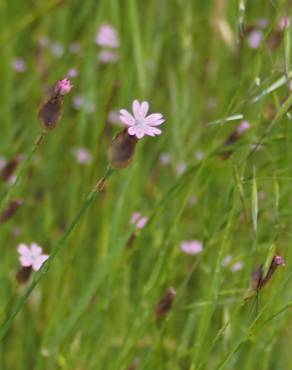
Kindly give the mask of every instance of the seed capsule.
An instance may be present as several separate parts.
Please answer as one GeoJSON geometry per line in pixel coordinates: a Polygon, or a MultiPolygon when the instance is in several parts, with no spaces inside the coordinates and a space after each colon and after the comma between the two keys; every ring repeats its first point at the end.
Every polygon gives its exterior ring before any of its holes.
{"type": "Polygon", "coordinates": [[[108,159],[112,167],[120,169],[126,167],[130,165],[134,157],[136,146],[138,140],[135,136],[129,135],[127,129],[125,129],[116,135],[111,144],[108,151],[108,159]]]}
{"type": "Polygon", "coordinates": [[[41,108],[38,114],[39,119],[42,127],[45,132],[48,132],[55,128],[60,120],[62,112],[63,100],[62,96],[59,94],[54,94],[41,108]]]}
{"type": "Polygon", "coordinates": [[[19,283],[23,283],[27,282],[30,276],[32,271],[32,267],[31,266],[27,267],[23,267],[23,265],[18,272],[17,271],[16,278],[19,283]]]}
{"type": "Polygon", "coordinates": [[[176,296],[176,292],[174,288],[172,288],[172,287],[168,289],[164,297],[157,303],[156,310],[156,318],[158,319],[162,319],[170,310],[172,306],[174,300],[176,296]]]}

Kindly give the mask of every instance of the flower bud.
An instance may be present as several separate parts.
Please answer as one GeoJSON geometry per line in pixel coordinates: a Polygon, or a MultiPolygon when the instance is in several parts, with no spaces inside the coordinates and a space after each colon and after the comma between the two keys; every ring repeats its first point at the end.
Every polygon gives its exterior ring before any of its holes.
{"type": "Polygon", "coordinates": [[[7,207],[0,215],[0,221],[1,223],[5,222],[11,218],[22,204],[23,204],[23,201],[20,199],[16,199],[18,200],[12,201],[10,202],[7,207]]]}
{"type": "Polygon", "coordinates": [[[120,168],[124,168],[130,165],[133,159],[135,152],[136,146],[138,139],[133,135],[129,135],[127,129],[124,129],[123,131],[117,134],[111,143],[108,152],[108,159],[112,167],[120,169],[120,168]]]}
{"type": "Polygon", "coordinates": [[[176,296],[176,292],[174,288],[172,288],[172,287],[168,289],[165,295],[158,303],[156,307],[156,318],[158,319],[162,319],[170,310],[172,306],[174,300],[176,296]]]}

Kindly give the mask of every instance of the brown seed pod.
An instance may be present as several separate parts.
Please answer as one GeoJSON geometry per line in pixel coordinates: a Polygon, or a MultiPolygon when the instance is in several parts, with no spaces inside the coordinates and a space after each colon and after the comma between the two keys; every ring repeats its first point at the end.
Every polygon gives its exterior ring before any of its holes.
{"type": "Polygon", "coordinates": [[[16,278],[19,283],[23,283],[27,282],[30,276],[32,271],[32,267],[31,266],[27,267],[23,267],[23,265],[19,270],[16,275],[16,278]]]}
{"type": "Polygon", "coordinates": [[[138,140],[135,136],[129,135],[126,127],[123,131],[117,134],[111,143],[108,152],[108,159],[112,167],[120,169],[126,167],[130,165],[134,157],[136,146],[138,140]]]}
{"type": "Polygon", "coordinates": [[[176,296],[176,292],[174,288],[172,288],[172,287],[168,289],[164,297],[157,303],[156,310],[156,317],[157,319],[161,319],[165,317],[168,312],[169,312],[172,306],[174,300],[176,296]]]}
{"type": "Polygon", "coordinates": [[[39,119],[42,127],[45,132],[48,132],[54,129],[57,125],[60,120],[62,112],[63,100],[62,96],[59,94],[54,94],[47,102],[42,105],[39,111],[38,116],[39,119]]]}
{"type": "Polygon", "coordinates": [[[0,223],[2,223],[8,221],[15,213],[18,209],[23,203],[24,202],[20,199],[16,199],[16,200],[10,202],[6,208],[0,215],[0,223]]]}

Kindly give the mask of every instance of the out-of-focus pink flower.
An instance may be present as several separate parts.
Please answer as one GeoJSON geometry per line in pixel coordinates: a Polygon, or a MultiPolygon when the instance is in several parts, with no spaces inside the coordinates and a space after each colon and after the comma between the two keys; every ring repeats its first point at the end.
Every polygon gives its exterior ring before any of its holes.
{"type": "Polygon", "coordinates": [[[115,63],[117,62],[119,58],[119,54],[115,51],[107,50],[101,50],[98,56],[100,63],[105,64],[115,63]]]}
{"type": "Polygon", "coordinates": [[[181,251],[187,254],[191,255],[195,255],[201,253],[203,250],[203,243],[197,240],[192,240],[190,241],[183,241],[180,246],[181,251]]]}
{"type": "Polygon", "coordinates": [[[108,47],[113,48],[118,48],[119,46],[119,40],[116,29],[111,25],[106,23],[105,23],[100,26],[96,38],[96,43],[100,46],[108,47]]]}
{"type": "Polygon", "coordinates": [[[80,95],[76,95],[73,99],[73,104],[74,108],[79,110],[83,105],[84,103],[84,97],[80,95]]]}
{"type": "Polygon", "coordinates": [[[20,256],[19,255],[19,260],[21,264],[21,266],[26,267],[32,267],[33,270],[38,271],[42,265],[49,257],[49,255],[45,254],[42,253],[42,248],[35,243],[32,243],[30,247],[24,244],[19,244],[17,250],[20,256]]]}
{"type": "Polygon", "coordinates": [[[278,25],[279,29],[282,31],[284,31],[286,28],[290,27],[291,22],[290,17],[283,17],[279,20],[278,25]]]}
{"type": "Polygon", "coordinates": [[[285,266],[285,262],[283,257],[278,255],[274,257],[274,262],[276,265],[280,265],[285,266]]]}
{"type": "Polygon", "coordinates": [[[137,226],[135,227],[138,229],[142,229],[146,224],[148,220],[148,218],[144,216],[139,212],[134,212],[131,217],[130,223],[137,226]]]}
{"type": "Polygon", "coordinates": [[[114,125],[116,125],[121,126],[122,124],[121,120],[120,122],[120,117],[118,112],[113,110],[111,110],[108,115],[108,122],[114,125]]]}
{"type": "Polygon", "coordinates": [[[236,272],[242,270],[243,266],[244,266],[243,262],[239,261],[239,262],[234,263],[231,268],[232,273],[233,272],[236,272]]]}
{"type": "Polygon", "coordinates": [[[263,38],[263,32],[260,30],[256,29],[251,31],[247,38],[247,42],[250,48],[254,49],[258,49],[260,46],[262,42],[263,38]]]}
{"type": "Polygon", "coordinates": [[[67,77],[69,78],[73,78],[78,76],[78,70],[75,68],[70,68],[67,73],[67,77]]]}
{"type": "Polygon", "coordinates": [[[261,18],[257,20],[257,25],[261,28],[266,28],[268,25],[268,20],[265,18],[261,18]]]}
{"type": "Polygon", "coordinates": [[[232,260],[232,256],[231,255],[227,255],[222,261],[222,266],[225,267],[229,265],[232,260]]]}
{"type": "Polygon", "coordinates": [[[250,123],[247,121],[243,121],[237,126],[236,130],[238,135],[241,135],[250,128],[250,123]]]}
{"type": "Polygon", "coordinates": [[[92,156],[90,152],[85,148],[76,148],[72,150],[73,155],[74,155],[78,162],[78,163],[83,164],[88,164],[92,162],[92,156]]]}
{"type": "Polygon", "coordinates": [[[204,156],[205,156],[203,151],[200,151],[200,150],[195,153],[195,158],[199,161],[203,160],[204,156]]]}
{"type": "Polygon", "coordinates": [[[15,71],[19,73],[22,73],[26,71],[27,67],[26,63],[23,59],[19,58],[14,58],[12,62],[12,66],[15,71]]]}
{"type": "Polygon", "coordinates": [[[140,104],[138,100],[134,100],[132,107],[133,111],[133,115],[124,109],[120,110],[120,119],[125,125],[129,126],[128,131],[129,135],[135,135],[139,140],[145,135],[153,136],[160,135],[162,131],[154,126],[160,125],[165,121],[161,113],[155,113],[148,116],[147,115],[149,108],[149,103],[145,101],[140,104]]]}
{"type": "Polygon", "coordinates": [[[171,155],[168,153],[162,153],[159,158],[161,164],[165,166],[171,163],[171,155]]]}
{"type": "Polygon", "coordinates": [[[185,162],[181,161],[180,161],[177,166],[176,169],[178,175],[182,175],[186,170],[187,166],[185,162]]]}
{"type": "Polygon", "coordinates": [[[62,95],[64,95],[68,94],[71,90],[73,86],[70,81],[70,80],[66,78],[62,80],[59,80],[56,87],[56,91],[62,95]]]}
{"type": "Polygon", "coordinates": [[[53,55],[58,58],[62,57],[64,53],[64,46],[59,42],[53,42],[50,47],[51,50],[53,55]]]}
{"type": "Polygon", "coordinates": [[[49,44],[49,38],[45,35],[43,35],[39,37],[39,45],[44,48],[45,46],[46,48],[49,44]]]}

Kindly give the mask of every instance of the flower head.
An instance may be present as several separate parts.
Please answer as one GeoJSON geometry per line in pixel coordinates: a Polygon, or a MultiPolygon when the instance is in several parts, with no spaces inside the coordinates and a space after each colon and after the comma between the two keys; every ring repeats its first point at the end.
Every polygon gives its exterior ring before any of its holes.
{"type": "Polygon", "coordinates": [[[96,42],[99,46],[103,46],[112,48],[116,48],[119,47],[119,41],[116,29],[112,26],[109,24],[105,23],[100,26],[96,38],[96,42]]]}
{"type": "Polygon", "coordinates": [[[120,119],[125,125],[129,126],[128,131],[129,135],[136,136],[139,140],[145,135],[153,136],[160,135],[162,131],[154,126],[160,125],[165,121],[161,113],[157,113],[151,114],[147,116],[149,108],[149,103],[145,101],[140,104],[138,100],[134,100],[132,105],[133,115],[124,109],[120,110],[120,119]]]}
{"type": "Polygon", "coordinates": [[[283,257],[278,255],[276,256],[274,256],[274,261],[275,265],[280,266],[278,265],[285,266],[285,262],[283,257]]]}
{"type": "Polygon", "coordinates": [[[23,60],[19,58],[14,58],[12,62],[12,66],[15,71],[19,73],[25,72],[27,68],[26,62],[23,60]]]}
{"type": "Polygon", "coordinates": [[[62,80],[59,80],[56,87],[56,90],[59,94],[64,95],[68,94],[71,90],[73,86],[70,81],[70,80],[66,78],[62,80]]]}
{"type": "Polygon", "coordinates": [[[85,148],[74,148],[72,152],[73,154],[76,158],[78,162],[78,163],[83,164],[87,164],[91,163],[92,159],[92,156],[90,152],[85,148]]]}
{"type": "Polygon", "coordinates": [[[131,224],[135,224],[137,229],[141,229],[145,226],[148,221],[148,218],[144,216],[139,212],[134,212],[132,215],[130,222],[131,224]]]}
{"type": "Polygon", "coordinates": [[[20,256],[19,255],[19,260],[22,266],[25,267],[32,267],[33,270],[38,271],[41,267],[44,262],[49,258],[49,255],[45,254],[42,253],[42,248],[35,243],[32,243],[30,247],[24,244],[19,244],[17,250],[20,256]]]}
{"type": "Polygon", "coordinates": [[[180,246],[181,251],[187,254],[191,255],[195,255],[201,253],[203,249],[203,245],[200,241],[196,240],[193,240],[189,241],[183,241],[180,246]]]}
{"type": "Polygon", "coordinates": [[[119,54],[117,52],[109,50],[101,50],[98,57],[100,62],[100,63],[105,64],[113,63],[117,62],[119,58],[119,54]]]}
{"type": "Polygon", "coordinates": [[[252,31],[251,32],[248,36],[247,43],[248,41],[248,46],[252,49],[258,49],[260,46],[262,42],[263,38],[263,32],[260,30],[256,29],[252,31]]]}
{"type": "Polygon", "coordinates": [[[247,121],[243,121],[237,126],[236,131],[238,135],[240,135],[244,133],[244,132],[250,128],[250,123],[247,121]]]}
{"type": "Polygon", "coordinates": [[[233,272],[236,272],[242,270],[243,266],[244,266],[243,262],[239,261],[235,263],[234,263],[231,268],[232,273],[233,272]]]}

